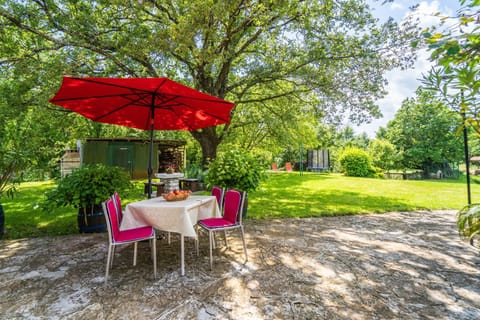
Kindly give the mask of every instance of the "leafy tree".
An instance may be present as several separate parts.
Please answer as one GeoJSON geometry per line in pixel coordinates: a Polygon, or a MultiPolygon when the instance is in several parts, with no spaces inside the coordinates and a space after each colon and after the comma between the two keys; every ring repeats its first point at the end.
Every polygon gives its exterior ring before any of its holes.
{"type": "Polygon", "coordinates": [[[372,164],[375,166],[388,171],[395,167],[397,154],[396,151],[395,146],[386,140],[380,139],[371,140],[368,148],[368,152],[372,160],[372,164]]]}
{"type": "Polygon", "coordinates": [[[460,135],[456,134],[459,123],[459,118],[434,97],[432,93],[418,89],[416,93],[416,98],[411,98],[404,100],[401,107],[397,112],[394,118],[387,125],[387,139],[397,148],[400,158],[400,164],[403,168],[422,169],[426,175],[429,169],[436,165],[442,164],[446,161],[453,162],[458,161],[462,159],[462,141],[460,135]]]}
{"type": "MultiPolygon", "coordinates": [[[[53,61],[47,70],[58,72],[46,82],[44,93],[52,94],[60,79],[60,73],[83,76],[167,76],[210,94],[236,102],[232,124],[193,131],[191,135],[200,143],[204,162],[215,157],[218,145],[237,130],[249,126],[244,135],[258,132],[258,137],[269,135],[279,137],[278,128],[287,127],[306,109],[319,120],[325,118],[339,120],[348,109],[352,123],[359,123],[381,114],[374,101],[384,95],[384,72],[399,66],[407,66],[412,62],[414,49],[408,46],[415,33],[411,24],[399,27],[392,19],[382,24],[372,17],[366,0],[280,1],[237,0],[229,1],[197,0],[185,1],[96,1],[2,0],[0,7],[0,40],[4,46],[0,60],[0,66],[37,62],[36,66],[47,66],[46,61],[53,61]],[[273,115],[278,117],[279,121],[273,121],[273,115]]],[[[36,104],[44,107],[47,101],[43,99],[36,104]]],[[[34,73],[44,72],[39,67],[34,73]]]]}

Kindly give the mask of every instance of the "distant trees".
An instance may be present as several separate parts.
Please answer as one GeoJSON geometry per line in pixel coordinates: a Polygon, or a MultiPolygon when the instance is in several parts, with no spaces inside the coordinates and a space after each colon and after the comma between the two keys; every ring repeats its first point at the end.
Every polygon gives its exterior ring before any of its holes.
{"type": "Polygon", "coordinates": [[[394,169],[398,163],[398,155],[395,146],[387,140],[377,138],[371,141],[368,147],[368,151],[372,160],[372,165],[387,171],[394,169]]]}
{"type": "Polygon", "coordinates": [[[457,130],[461,122],[458,115],[449,110],[444,104],[434,97],[432,93],[419,89],[415,98],[411,98],[404,100],[401,107],[396,114],[393,120],[388,123],[385,134],[386,138],[391,144],[395,146],[397,154],[397,167],[416,169],[420,169],[427,173],[429,169],[437,165],[441,165],[445,162],[452,162],[461,161],[463,152],[461,136],[457,134],[457,130]]]}

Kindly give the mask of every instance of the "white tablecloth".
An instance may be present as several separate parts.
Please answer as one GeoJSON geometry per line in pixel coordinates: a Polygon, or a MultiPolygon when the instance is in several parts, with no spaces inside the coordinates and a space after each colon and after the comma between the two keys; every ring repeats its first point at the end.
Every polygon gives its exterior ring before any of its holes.
{"type": "Polygon", "coordinates": [[[191,195],[188,199],[180,201],[167,201],[162,197],[158,197],[128,204],[125,209],[125,213],[121,223],[120,229],[125,230],[142,226],[152,226],[156,229],[164,231],[179,233],[185,236],[196,238],[197,236],[194,226],[199,220],[207,218],[221,216],[215,196],[199,196],[191,195]]]}

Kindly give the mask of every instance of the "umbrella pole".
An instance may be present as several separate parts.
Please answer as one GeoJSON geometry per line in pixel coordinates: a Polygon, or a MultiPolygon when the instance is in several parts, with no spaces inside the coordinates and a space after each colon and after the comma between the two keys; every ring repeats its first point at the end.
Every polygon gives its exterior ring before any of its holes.
{"type": "Polygon", "coordinates": [[[150,118],[150,138],[148,168],[148,199],[152,198],[151,197],[152,191],[152,175],[153,171],[152,167],[153,149],[154,124],[154,112],[155,94],[153,94],[152,97],[151,113],[150,118]]]}

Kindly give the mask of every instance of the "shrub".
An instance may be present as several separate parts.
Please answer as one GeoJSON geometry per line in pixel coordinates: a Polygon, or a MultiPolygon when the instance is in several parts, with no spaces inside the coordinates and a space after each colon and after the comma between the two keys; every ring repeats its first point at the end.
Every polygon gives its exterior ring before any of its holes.
{"type": "Polygon", "coordinates": [[[230,148],[229,150],[218,154],[217,158],[209,164],[208,171],[205,177],[206,182],[209,187],[216,185],[222,187],[235,189],[243,191],[251,191],[257,189],[261,181],[263,181],[266,177],[264,168],[262,162],[251,154],[238,148],[230,148]]]}
{"type": "Polygon", "coordinates": [[[107,199],[116,191],[120,193],[126,192],[132,188],[129,175],[124,169],[117,167],[110,167],[99,164],[94,165],[84,165],[80,168],[75,170],[70,174],[60,180],[56,188],[52,190],[46,195],[47,199],[43,204],[43,209],[48,209],[52,207],[71,206],[78,208],[84,208],[93,206],[99,204],[107,199]]]}
{"type": "Polygon", "coordinates": [[[339,158],[339,162],[345,175],[349,176],[360,177],[373,177],[375,174],[375,169],[372,167],[370,158],[368,154],[364,150],[357,148],[351,147],[353,148],[348,148],[343,151],[339,158]]]}

